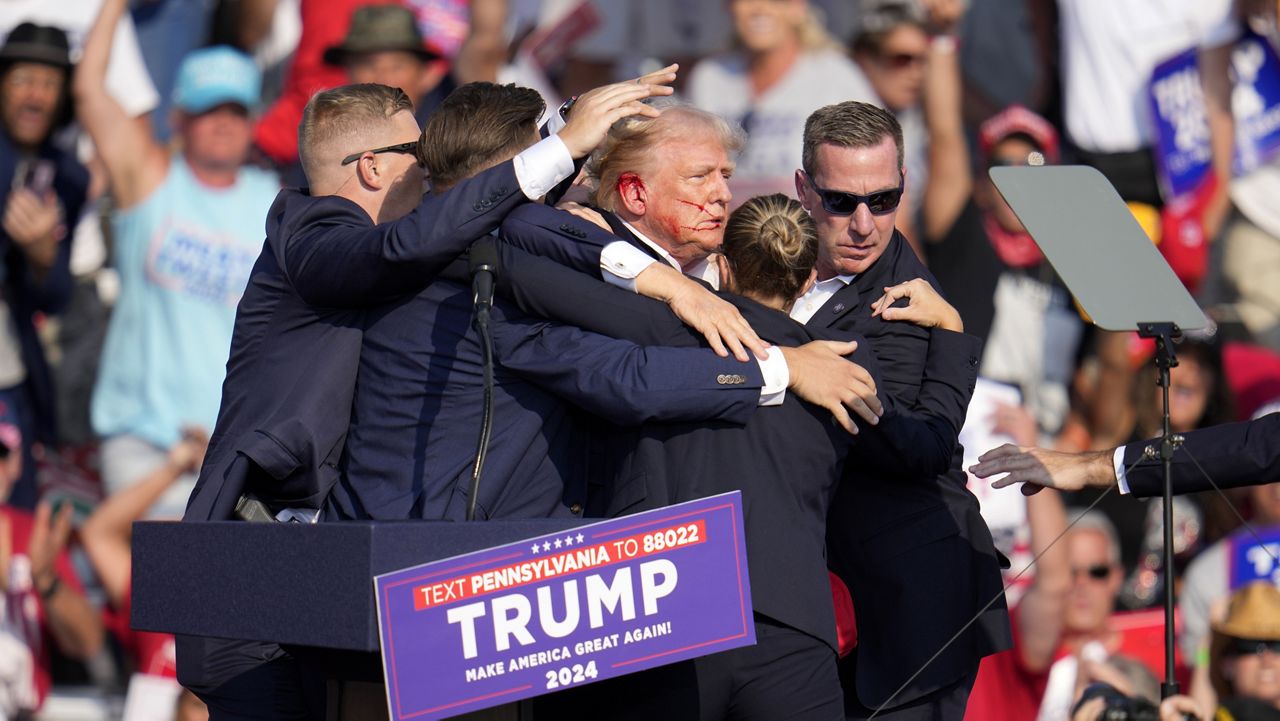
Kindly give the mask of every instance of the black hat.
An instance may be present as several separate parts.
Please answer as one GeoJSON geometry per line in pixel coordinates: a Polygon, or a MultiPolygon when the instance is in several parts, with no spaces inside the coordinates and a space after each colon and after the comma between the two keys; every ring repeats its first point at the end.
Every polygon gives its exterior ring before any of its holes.
{"type": "Polygon", "coordinates": [[[413,53],[425,60],[435,59],[441,56],[427,47],[419,30],[414,13],[407,7],[400,5],[366,5],[356,9],[352,16],[350,26],[343,43],[328,48],[322,57],[327,64],[341,65],[348,55],[354,53],[394,51],[403,51],[413,53]]]}
{"type": "Polygon", "coordinates": [[[65,69],[71,68],[68,37],[65,31],[55,27],[41,26],[28,22],[24,22],[15,27],[9,34],[0,50],[0,63],[23,61],[42,63],[65,69]]]}

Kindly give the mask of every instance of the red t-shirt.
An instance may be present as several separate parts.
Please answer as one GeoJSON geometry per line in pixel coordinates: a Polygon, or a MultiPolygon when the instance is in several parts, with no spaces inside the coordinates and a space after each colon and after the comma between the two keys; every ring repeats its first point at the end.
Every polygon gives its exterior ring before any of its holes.
{"type": "MultiPolygon", "coordinates": [[[[1035,721],[1047,684],[1051,664],[1042,671],[1034,672],[1024,667],[1019,654],[1020,640],[1018,630],[1016,607],[1010,610],[1013,646],[1008,650],[983,658],[966,708],[965,721],[988,721],[995,718],[1004,721],[1035,721]]],[[[1058,657],[1064,654],[1060,650],[1058,657]]]]}
{"type": "MultiPolygon", "coordinates": [[[[54,641],[47,626],[44,604],[34,586],[28,554],[29,540],[34,519],[30,513],[0,504],[0,513],[8,522],[11,547],[8,578],[4,593],[3,616],[0,620],[0,625],[23,641],[31,651],[34,668],[34,685],[38,699],[37,708],[43,703],[51,684],[51,662],[50,647],[54,641]]],[[[55,560],[55,570],[62,584],[78,593],[84,592],[75,573],[68,554],[64,551],[55,560]]]]}
{"type": "MultiPolygon", "coordinates": [[[[1013,640],[1013,648],[983,659],[967,706],[965,721],[982,721],[988,719],[1000,719],[1010,721],[1034,721],[1038,713],[1046,688],[1052,664],[1041,672],[1031,672],[1024,667],[1018,654],[1019,644],[1016,607],[1010,611],[1013,640]]],[[[1111,629],[1121,632],[1120,643],[1114,654],[1134,658],[1148,667],[1157,678],[1163,678],[1163,646],[1162,642],[1163,616],[1161,609],[1114,613],[1109,622],[1111,629]]],[[[1175,654],[1178,678],[1185,688],[1189,683],[1189,671],[1175,654]]],[[[1056,661],[1070,654],[1066,648],[1060,647],[1054,657],[1056,661]]]]}

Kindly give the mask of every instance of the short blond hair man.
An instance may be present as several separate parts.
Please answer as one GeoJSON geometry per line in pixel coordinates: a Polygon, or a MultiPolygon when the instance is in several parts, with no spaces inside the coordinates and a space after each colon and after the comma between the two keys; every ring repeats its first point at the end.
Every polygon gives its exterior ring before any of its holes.
{"type": "MultiPolygon", "coordinates": [[[[417,155],[421,132],[403,91],[369,83],[319,92],[309,103],[300,128],[301,158],[311,188],[281,190],[268,214],[266,240],[239,306],[219,415],[202,471],[188,504],[185,521],[222,520],[237,517],[263,520],[315,522],[335,481],[351,410],[365,309],[422,288],[474,241],[495,229],[509,210],[542,196],[575,171],[574,160],[590,153],[612,123],[629,114],[654,112],[637,101],[651,95],[669,93],[675,70],[668,68],[636,81],[607,86],[580,97],[564,128],[510,159],[460,183],[447,193],[423,196],[424,173],[417,155]]],[[[302,718],[317,712],[317,701],[290,656],[275,645],[180,636],[178,643],[178,679],[210,706],[211,718],[302,718]]]]}

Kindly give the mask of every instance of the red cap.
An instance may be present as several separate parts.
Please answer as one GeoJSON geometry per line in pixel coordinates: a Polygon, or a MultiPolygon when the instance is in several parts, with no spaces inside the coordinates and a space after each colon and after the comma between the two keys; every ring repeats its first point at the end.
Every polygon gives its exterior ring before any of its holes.
{"type": "Polygon", "coordinates": [[[1025,107],[1015,104],[1008,107],[990,118],[981,125],[978,132],[980,150],[984,160],[989,157],[995,145],[1012,135],[1026,135],[1045,156],[1047,163],[1056,163],[1059,159],[1059,144],[1058,133],[1051,123],[1025,107]]]}

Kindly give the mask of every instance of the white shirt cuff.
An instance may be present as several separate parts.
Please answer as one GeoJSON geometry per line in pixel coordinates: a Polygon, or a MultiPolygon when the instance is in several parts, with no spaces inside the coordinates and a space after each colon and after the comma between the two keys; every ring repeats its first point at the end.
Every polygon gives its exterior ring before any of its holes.
{"type": "Polygon", "coordinates": [[[777,406],[783,403],[790,380],[789,369],[783,355],[776,347],[770,346],[770,351],[767,359],[757,359],[764,381],[758,406],[777,406]]]}
{"type": "Polygon", "coordinates": [[[1123,463],[1125,447],[1121,446],[1116,448],[1113,454],[1113,465],[1118,487],[1121,494],[1127,495],[1131,492],[1127,481],[1126,470],[1123,463]]]}
{"type": "Polygon", "coordinates": [[[601,253],[600,267],[603,280],[612,285],[620,287],[632,292],[636,292],[636,277],[651,265],[658,261],[626,241],[614,241],[605,246],[601,253]]]}
{"type": "Polygon", "coordinates": [[[554,188],[557,184],[574,173],[574,162],[566,146],[556,135],[550,135],[514,157],[514,171],[523,193],[531,200],[537,200],[554,188]]]}

